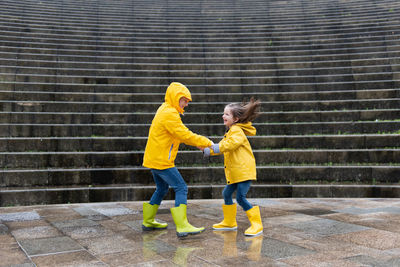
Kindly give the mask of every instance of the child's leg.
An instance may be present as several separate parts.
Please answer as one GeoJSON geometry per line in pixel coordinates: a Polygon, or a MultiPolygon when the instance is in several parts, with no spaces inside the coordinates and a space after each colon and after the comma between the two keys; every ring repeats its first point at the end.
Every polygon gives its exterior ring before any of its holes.
{"type": "Polygon", "coordinates": [[[249,191],[251,184],[251,180],[250,180],[238,183],[237,184],[237,191],[236,198],[239,205],[246,211],[250,210],[253,206],[247,201],[246,196],[248,191],[249,191]]]}
{"type": "Polygon", "coordinates": [[[224,217],[223,221],[217,224],[213,224],[213,230],[235,231],[237,228],[236,216],[237,210],[237,205],[233,203],[232,199],[232,195],[235,190],[236,190],[237,186],[236,184],[228,184],[230,185],[226,185],[223,191],[223,195],[225,204],[223,206],[222,204],[222,209],[224,217]]]}
{"type": "Polygon", "coordinates": [[[237,187],[237,184],[229,184],[227,185],[226,185],[223,191],[223,194],[225,205],[230,205],[234,204],[232,198],[232,196],[237,187]]]}
{"type": "MultiPolygon", "coordinates": [[[[165,183],[174,189],[175,193],[175,207],[179,207],[180,204],[187,204],[187,195],[188,191],[187,186],[181,175],[177,169],[176,167],[175,167],[163,170],[151,170],[155,172],[156,172],[158,177],[165,183]]],[[[164,195],[167,193],[166,191],[164,195]]]]}
{"type": "Polygon", "coordinates": [[[169,187],[168,183],[163,180],[162,177],[163,170],[158,170],[152,169],[151,171],[153,175],[153,178],[156,184],[156,190],[153,194],[150,200],[150,204],[152,205],[157,204],[155,205],[160,205],[163,199],[168,192],[169,187]]]}

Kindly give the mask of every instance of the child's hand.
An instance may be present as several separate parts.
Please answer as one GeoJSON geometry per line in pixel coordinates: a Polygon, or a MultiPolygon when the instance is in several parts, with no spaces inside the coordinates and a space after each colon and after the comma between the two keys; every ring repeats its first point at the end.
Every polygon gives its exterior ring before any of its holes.
{"type": "Polygon", "coordinates": [[[203,152],[203,157],[205,158],[209,158],[211,153],[211,151],[209,147],[208,147],[204,149],[203,152]]]}
{"type": "Polygon", "coordinates": [[[204,152],[204,149],[206,148],[202,147],[197,147],[198,149],[204,152]]]}

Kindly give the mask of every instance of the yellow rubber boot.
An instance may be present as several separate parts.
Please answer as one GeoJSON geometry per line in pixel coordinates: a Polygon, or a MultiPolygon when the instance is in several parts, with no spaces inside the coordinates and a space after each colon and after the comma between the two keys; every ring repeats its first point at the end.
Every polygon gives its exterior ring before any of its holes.
{"type": "Polygon", "coordinates": [[[234,230],[237,230],[236,213],[237,215],[237,205],[236,203],[231,205],[227,205],[223,204],[222,207],[224,218],[222,222],[213,225],[213,230],[236,231],[234,230]]]}
{"type": "Polygon", "coordinates": [[[185,237],[189,235],[190,234],[191,235],[198,234],[204,231],[205,227],[198,228],[193,226],[188,222],[187,217],[187,205],[183,204],[179,204],[181,205],[178,207],[171,208],[171,213],[176,226],[176,230],[178,238],[179,237],[185,237]]]}
{"type": "Polygon", "coordinates": [[[154,219],[159,207],[160,206],[156,204],[152,205],[148,203],[143,203],[143,217],[142,230],[144,231],[148,231],[166,229],[168,225],[166,224],[168,223],[160,223],[158,222],[154,219]]]}
{"type": "Polygon", "coordinates": [[[245,231],[245,235],[248,236],[255,236],[259,235],[263,232],[263,228],[260,213],[259,206],[254,206],[254,207],[247,211],[246,212],[246,213],[251,224],[251,226],[245,231]]]}

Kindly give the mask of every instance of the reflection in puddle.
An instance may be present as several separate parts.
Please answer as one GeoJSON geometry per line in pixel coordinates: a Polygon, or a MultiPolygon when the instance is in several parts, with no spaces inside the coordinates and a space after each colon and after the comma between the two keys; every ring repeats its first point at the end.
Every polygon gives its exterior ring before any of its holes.
{"type": "MultiPolygon", "coordinates": [[[[225,256],[234,257],[238,255],[237,244],[237,231],[214,231],[214,234],[218,235],[224,239],[224,243],[222,253],[225,256]]],[[[248,245],[249,243],[246,253],[247,258],[252,261],[259,261],[261,257],[261,253],[263,241],[263,235],[252,237],[246,237],[245,240],[248,245]]]]}

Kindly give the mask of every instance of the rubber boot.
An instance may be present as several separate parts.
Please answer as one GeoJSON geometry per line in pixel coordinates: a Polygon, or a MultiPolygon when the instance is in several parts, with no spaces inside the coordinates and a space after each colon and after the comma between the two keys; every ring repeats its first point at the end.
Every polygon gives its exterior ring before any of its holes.
{"type": "Polygon", "coordinates": [[[176,226],[176,230],[178,238],[179,237],[185,237],[189,235],[190,234],[191,235],[198,234],[204,231],[204,227],[198,228],[195,227],[190,224],[187,219],[187,205],[183,204],[179,204],[181,205],[178,207],[171,208],[171,213],[176,226]]]}
{"type": "Polygon", "coordinates": [[[262,225],[260,213],[259,206],[254,206],[254,207],[247,211],[246,212],[246,213],[251,224],[251,226],[245,231],[245,235],[248,236],[255,236],[260,235],[263,231],[263,227],[262,225]]]}
{"type": "Polygon", "coordinates": [[[168,223],[160,223],[158,222],[154,219],[159,207],[160,206],[156,204],[152,205],[148,203],[143,203],[143,217],[142,230],[145,231],[159,230],[166,229],[168,225],[166,224],[168,223]]]}
{"type": "Polygon", "coordinates": [[[231,205],[227,205],[223,204],[222,207],[224,218],[222,222],[213,225],[213,230],[236,231],[234,230],[237,230],[236,213],[237,215],[237,205],[236,203],[231,205]]]}

